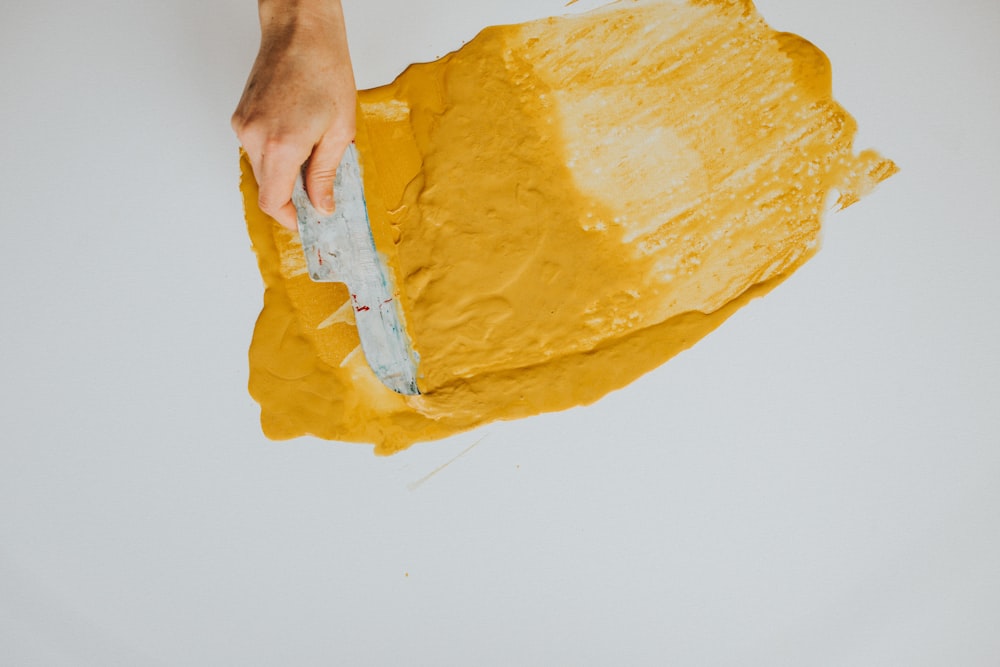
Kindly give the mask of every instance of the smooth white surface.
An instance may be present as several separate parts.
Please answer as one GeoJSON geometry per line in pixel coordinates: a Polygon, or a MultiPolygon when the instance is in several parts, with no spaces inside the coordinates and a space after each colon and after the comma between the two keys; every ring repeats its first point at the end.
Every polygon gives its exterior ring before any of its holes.
{"type": "MultiPolygon", "coordinates": [[[[0,370],[0,663],[14,665],[928,665],[994,666],[1000,663],[1000,328],[998,320],[1000,6],[993,0],[936,3],[895,0],[761,0],[758,7],[773,26],[805,35],[833,61],[836,95],[860,122],[859,148],[871,145],[897,160],[903,170],[866,201],[828,219],[825,247],[801,272],[671,363],[594,406],[483,429],[381,460],[368,447],[311,440],[271,444],[259,432],[257,408],[246,392],[246,351],[261,298],[260,281],[245,233],[237,188],[236,143],[227,124],[257,47],[253,0],[41,1],[5,7],[0,25],[0,234],[0,370]],[[475,443],[479,443],[436,475],[421,479],[475,443]]],[[[443,55],[484,26],[562,12],[561,1],[523,0],[494,3],[435,0],[345,0],[360,85],[386,83],[409,62],[443,55]]]]}

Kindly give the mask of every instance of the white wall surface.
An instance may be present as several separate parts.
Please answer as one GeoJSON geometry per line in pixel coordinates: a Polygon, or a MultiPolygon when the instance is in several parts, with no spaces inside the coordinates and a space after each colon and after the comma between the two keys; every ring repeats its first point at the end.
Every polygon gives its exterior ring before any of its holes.
{"type": "MultiPolygon", "coordinates": [[[[791,279],[666,366],[590,407],[485,428],[381,460],[366,446],[303,439],[273,444],[260,435],[257,407],[247,394],[246,352],[263,290],[244,229],[237,185],[237,144],[227,125],[257,47],[253,0],[40,0],[4,5],[0,33],[0,664],[17,666],[200,665],[666,665],[995,666],[1000,662],[1000,270],[995,256],[1000,242],[1000,5],[993,0],[918,3],[911,0],[759,0],[772,26],[804,35],[825,50],[834,64],[835,94],[860,122],[859,147],[874,146],[897,161],[903,170],[862,203],[829,218],[823,251],[791,279]]],[[[359,84],[386,83],[408,63],[444,55],[486,25],[561,13],[562,1],[345,0],[359,84]]]]}

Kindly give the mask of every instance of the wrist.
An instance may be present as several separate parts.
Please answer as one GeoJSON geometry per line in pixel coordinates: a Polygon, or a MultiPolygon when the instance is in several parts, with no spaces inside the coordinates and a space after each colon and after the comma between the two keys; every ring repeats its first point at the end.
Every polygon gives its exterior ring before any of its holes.
{"type": "Polygon", "coordinates": [[[262,34],[299,28],[310,29],[343,29],[344,19],[340,0],[257,0],[262,34]]]}

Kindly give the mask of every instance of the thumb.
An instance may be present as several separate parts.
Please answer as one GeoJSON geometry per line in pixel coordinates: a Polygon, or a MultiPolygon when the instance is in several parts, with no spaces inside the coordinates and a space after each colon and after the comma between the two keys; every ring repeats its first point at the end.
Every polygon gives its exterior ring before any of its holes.
{"type": "Polygon", "coordinates": [[[324,137],[315,148],[306,167],[305,174],[305,184],[306,190],[313,207],[325,214],[329,214],[333,212],[335,206],[333,189],[337,169],[349,142],[345,143],[324,137]]]}

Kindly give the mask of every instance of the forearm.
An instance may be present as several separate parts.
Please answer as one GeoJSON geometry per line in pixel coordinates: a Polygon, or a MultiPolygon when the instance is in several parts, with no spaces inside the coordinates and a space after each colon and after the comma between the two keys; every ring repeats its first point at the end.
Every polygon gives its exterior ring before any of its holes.
{"type": "Polygon", "coordinates": [[[328,30],[342,35],[346,34],[341,0],[258,0],[258,8],[262,34],[266,36],[274,32],[296,27],[301,27],[328,30]]]}
{"type": "MultiPolygon", "coordinates": [[[[351,70],[351,65],[344,17],[340,0],[258,0],[258,6],[261,29],[261,50],[266,51],[274,48],[284,50],[291,43],[307,45],[316,42],[322,43],[324,48],[314,48],[307,46],[313,67],[351,70]]],[[[347,72],[340,72],[338,76],[343,77],[347,72]]]]}

